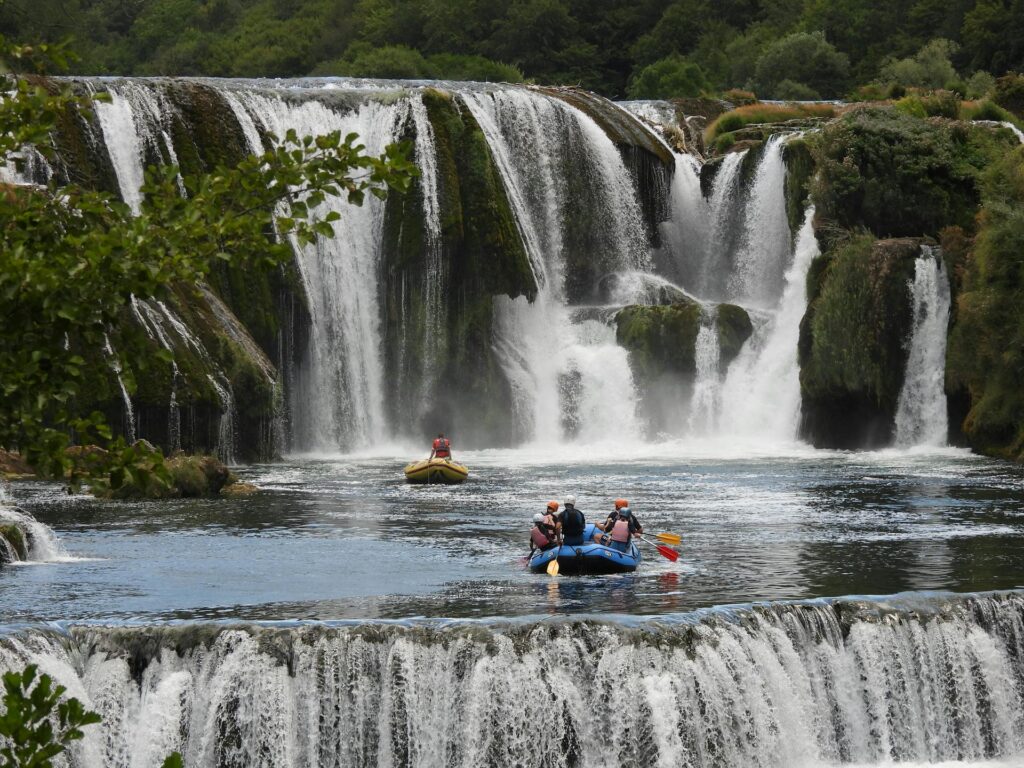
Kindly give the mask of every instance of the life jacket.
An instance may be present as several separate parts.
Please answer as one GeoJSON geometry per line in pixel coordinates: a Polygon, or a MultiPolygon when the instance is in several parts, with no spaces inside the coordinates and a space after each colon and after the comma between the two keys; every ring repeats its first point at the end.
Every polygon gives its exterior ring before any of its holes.
{"type": "Polygon", "coordinates": [[[531,529],[531,539],[536,546],[540,548],[548,546],[551,542],[551,541],[546,532],[542,529],[543,523],[536,523],[531,529]]]}
{"type": "Polygon", "coordinates": [[[583,513],[574,507],[566,508],[564,513],[563,530],[563,535],[572,536],[582,535],[585,527],[585,519],[583,513]]]}
{"type": "Polygon", "coordinates": [[[437,458],[446,458],[450,456],[450,441],[446,438],[438,438],[433,441],[433,449],[437,458]]]}
{"type": "Polygon", "coordinates": [[[547,530],[552,533],[556,530],[556,523],[554,517],[550,514],[546,514],[544,517],[543,524],[547,530]]]}
{"type": "Polygon", "coordinates": [[[610,532],[612,541],[623,543],[627,543],[630,538],[630,528],[628,519],[619,517],[615,522],[610,532]]]}

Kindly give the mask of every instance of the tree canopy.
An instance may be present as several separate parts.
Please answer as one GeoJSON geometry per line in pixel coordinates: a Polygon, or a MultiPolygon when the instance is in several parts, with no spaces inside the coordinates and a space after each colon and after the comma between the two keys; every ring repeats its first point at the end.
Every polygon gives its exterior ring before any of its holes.
{"type": "Polygon", "coordinates": [[[677,55],[698,66],[715,89],[750,86],[767,76],[770,89],[788,82],[780,93],[834,95],[839,87],[869,83],[882,76],[922,81],[918,68],[931,66],[929,56],[944,54],[964,82],[978,70],[997,77],[1011,71],[1024,71],[1024,0],[579,0],[310,0],[8,0],[0,6],[0,30],[12,38],[58,41],[72,34],[81,60],[76,73],[131,75],[285,76],[328,74],[517,80],[580,85],[611,97],[621,97],[647,67],[677,55]],[[820,78],[796,54],[806,49],[827,68],[820,78]],[[778,76],[778,67],[804,63],[800,73],[778,76]]]}

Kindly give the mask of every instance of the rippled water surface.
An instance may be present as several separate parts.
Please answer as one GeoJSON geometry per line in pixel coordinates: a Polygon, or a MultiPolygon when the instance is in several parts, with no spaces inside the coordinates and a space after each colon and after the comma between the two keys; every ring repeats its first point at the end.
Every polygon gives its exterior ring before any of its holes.
{"type": "Polygon", "coordinates": [[[412,453],[407,449],[381,456],[297,458],[279,464],[242,468],[238,473],[262,489],[256,497],[115,504],[64,495],[52,484],[18,483],[10,490],[15,500],[53,528],[75,560],[23,566],[0,571],[0,607],[5,623],[59,619],[322,618],[492,617],[558,613],[660,614],[752,601],[929,590],[973,591],[1024,587],[1024,471],[954,449],[928,453],[823,453],[800,448],[742,451],[736,446],[685,446],[667,444],[628,449],[563,448],[456,454],[471,468],[471,481],[456,487],[406,486],[400,470],[412,453]],[[648,532],[668,531],[682,534],[681,559],[673,565],[649,547],[636,575],[569,578],[530,574],[525,567],[529,518],[550,499],[574,492],[588,519],[603,518],[615,497],[627,496],[648,532]]]}

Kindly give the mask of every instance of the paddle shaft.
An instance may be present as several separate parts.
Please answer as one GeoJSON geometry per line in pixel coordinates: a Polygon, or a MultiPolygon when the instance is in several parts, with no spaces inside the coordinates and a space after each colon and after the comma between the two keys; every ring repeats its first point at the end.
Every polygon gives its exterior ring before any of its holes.
{"type": "Polygon", "coordinates": [[[678,553],[668,548],[653,543],[641,535],[637,535],[641,540],[653,547],[664,557],[674,563],[679,557],[678,553]]]}

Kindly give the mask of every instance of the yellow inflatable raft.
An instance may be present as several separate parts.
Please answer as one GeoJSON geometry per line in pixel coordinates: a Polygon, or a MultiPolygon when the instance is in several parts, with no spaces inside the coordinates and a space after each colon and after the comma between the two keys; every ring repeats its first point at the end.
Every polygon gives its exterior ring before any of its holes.
{"type": "Polygon", "coordinates": [[[418,484],[460,484],[469,476],[467,468],[448,459],[436,458],[421,461],[408,465],[405,469],[406,482],[418,484]]]}

